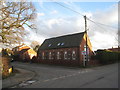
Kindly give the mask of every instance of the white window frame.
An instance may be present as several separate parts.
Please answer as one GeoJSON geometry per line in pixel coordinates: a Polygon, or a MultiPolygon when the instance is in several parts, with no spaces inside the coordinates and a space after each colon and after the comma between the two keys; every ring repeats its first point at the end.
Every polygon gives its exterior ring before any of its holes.
{"type": "Polygon", "coordinates": [[[64,54],[64,58],[66,61],[67,57],[67,51],[65,51],[64,54]]]}
{"type": "Polygon", "coordinates": [[[54,51],[51,55],[51,59],[54,59],[55,52],[54,51]]]}
{"type": "Polygon", "coordinates": [[[74,49],[72,52],[72,60],[76,60],[76,53],[74,49]]]}
{"type": "Polygon", "coordinates": [[[53,53],[49,52],[49,59],[52,59],[52,54],[53,53]]]}
{"type": "Polygon", "coordinates": [[[45,54],[46,53],[42,52],[42,57],[43,61],[45,58],[45,54]]]}
{"type": "Polygon", "coordinates": [[[59,61],[60,57],[60,52],[58,50],[57,54],[57,58],[59,61]]]}

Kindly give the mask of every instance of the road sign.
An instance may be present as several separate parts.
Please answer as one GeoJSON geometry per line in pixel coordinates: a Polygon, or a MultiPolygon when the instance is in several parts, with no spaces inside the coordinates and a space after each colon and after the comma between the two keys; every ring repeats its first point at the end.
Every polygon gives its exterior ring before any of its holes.
{"type": "Polygon", "coordinates": [[[86,55],[86,51],[82,51],[82,55],[86,55]]]}

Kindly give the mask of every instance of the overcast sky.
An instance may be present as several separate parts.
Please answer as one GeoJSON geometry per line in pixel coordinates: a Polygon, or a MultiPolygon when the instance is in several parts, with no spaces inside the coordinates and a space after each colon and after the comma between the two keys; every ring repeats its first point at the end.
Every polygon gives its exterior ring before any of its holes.
{"type": "Polygon", "coordinates": [[[33,21],[36,25],[37,26],[37,30],[31,30],[27,28],[26,28],[29,32],[25,40],[28,45],[30,42],[35,40],[41,43],[46,39],[48,38],[55,37],[63,35],[71,34],[81,32],[85,31],[84,30],[84,20],[83,16],[82,15],[86,15],[88,18],[96,22],[96,23],[91,22],[88,20],[87,19],[88,29],[89,27],[88,35],[92,44],[93,50],[109,48],[118,46],[117,45],[117,41],[116,41],[118,29],[117,30],[118,24],[118,3],[116,2],[59,2],[59,3],[76,11],[80,13],[81,14],[76,13],[66,8],[65,8],[54,2],[34,2],[34,4],[37,10],[37,16],[35,20],[33,21]],[[98,23],[109,25],[110,26],[107,26],[99,24],[98,23]],[[28,40],[29,37],[29,42],[28,40]]]}

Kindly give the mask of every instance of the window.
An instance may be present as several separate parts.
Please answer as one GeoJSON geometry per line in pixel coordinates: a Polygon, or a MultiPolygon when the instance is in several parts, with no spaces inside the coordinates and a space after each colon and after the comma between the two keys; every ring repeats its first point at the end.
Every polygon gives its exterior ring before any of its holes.
{"type": "Polygon", "coordinates": [[[72,51],[72,60],[75,60],[76,59],[76,55],[75,51],[72,51]]]}
{"type": "Polygon", "coordinates": [[[52,59],[56,58],[53,56],[55,56],[55,52],[52,52],[51,56],[51,60],[52,59]]]}
{"type": "Polygon", "coordinates": [[[49,58],[49,52],[46,52],[45,55],[45,59],[48,60],[49,58]]]}
{"type": "Polygon", "coordinates": [[[65,51],[64,54],[64,59],[67,59],[67,51],[65,51]]]}
{"type": "Polygon", "coordinates": [[[53,44],[49,44],[48,47],[49,47],[53,44]]]}
{"type": "Polygon", "coordinates": [[[42,59],[45,59],[45,54],[46,53],[42,52],[42,59]]]}
{"type": "Polygon", "coordinates": [[[86,51],[86,45],[84,45],[84,51],[86,51]]]}
{"type": "Polygon", "coordinates": [[[58,43],[57,46],[60,46],[60,43],[58,43]]]}
{"type": "Polygon", "coordinates": [[[67,52],[67,59],[70,60],[72,55],[71,56],[71,51],[69,49],[67,52]]]}
{"type": "Polygon", "coordinates": [[[49,59],[52,59],[52,55],[50,51],[49,54],[49,59]]]}
{"type": "Polygon", "coordinates": [[[57,59],[60,59],[60,52],[57,52],[57,59]]]}
{"type": "Polygon", "coordinates": [[[65,43],[61,43],[62,47],[64,44],[65,43]]]}

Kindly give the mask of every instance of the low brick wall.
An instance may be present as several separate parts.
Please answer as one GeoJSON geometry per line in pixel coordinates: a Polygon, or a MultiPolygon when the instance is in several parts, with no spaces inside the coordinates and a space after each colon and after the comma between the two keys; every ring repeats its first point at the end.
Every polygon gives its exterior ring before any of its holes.
{"type": "Polygon", "coordinates": [[[3,68],[1,69],[3,77],[6,76],[10,75],[9,74],[9,69],[11,68],[10,65],[10,59],[6,57],[0,57],[0,59],[2,62],[1,67],[3,68]]]}
{"type": "Polygon", "coordinates": [[[78,66],[79,64],[78,60],[43,60],[37,59],[33,61],[36,63],[41,63],[46,64],[50,64],[63,65],[67,65],[74,66],[78,66]]]}

